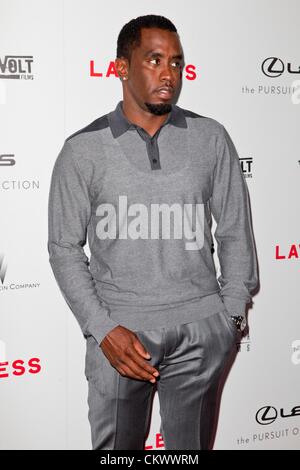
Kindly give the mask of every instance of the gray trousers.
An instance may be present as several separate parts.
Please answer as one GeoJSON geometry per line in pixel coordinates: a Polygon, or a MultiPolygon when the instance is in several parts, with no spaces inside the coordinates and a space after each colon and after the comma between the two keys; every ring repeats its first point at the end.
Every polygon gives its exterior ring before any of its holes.
{"type": "Polygon", "coordinates": [[[93,450],[143,450],[150,420],[154,389],[157,387],[160,408],[161,424],[160,430],[166,450],[208,450],[213,436],[215,416],[221,378],[228,363],[236,353],[236,344],[240,334],[226,312],[222,311],[194,322],[156,329],[135,332],[151,356],[150,363],[159,370],[160,374],[155,385],[150,382],[124,377],[112,366],[93,337],[87,337],[87,346],[85,374],[88,381],[88,395],[89,417],[93,450]]]}

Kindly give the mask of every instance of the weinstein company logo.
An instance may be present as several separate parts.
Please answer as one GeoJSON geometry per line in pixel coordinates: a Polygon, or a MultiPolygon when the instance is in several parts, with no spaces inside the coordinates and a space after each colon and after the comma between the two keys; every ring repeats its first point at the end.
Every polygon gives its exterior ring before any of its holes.
{"type": "Polygon", "coordinates": [[[285,412],[283,408],[280,408],[279,413],[278,411],[275,407],[271,406],[265,406],[263,407],[257,411],[255,419],[259,424],[264,425],[272,424],[278,417],[285,418],[289,418],[293,417],[300,416],[300,406],[296,406],[291,409],[290,412],[285,412]]]}
{"type": "MultiPolygon", "coordinates": [[[[11,190],[35,190],[39,189],[40,185],[39,180],[27,179],[0,179],[0,190],[6,191],[11,190]]],[[[6,153],[8,154],[0,154],[0,171],[2,167],[11,167],[15,166],[17,162],[15,154],[6,153]]]]}
{"type": "Polygon", "coordinates": [[[1,279],[0,288],[0,292],[3,292],[11,290],[21,290],[31,288],[36,288],[40,287],[40,283],[36,282],[21,282],[17,283],[11,282],[8,284],[4,284],[4,283],[6,276],[7,268],[7,264],[5,260],[4,259],[4,254],[0,252],[0,281],[1,279]]]}
{"type": "Polygon", "coordinates": [[[16,79],[31,80],[34,78],[32,72],[33,56],[27,55],[29,56],[13,55],[7,55],[0,58],[0,79],[16,79]]]}
{"type": "Polygon", "coordinates": [[[0,154],[0,166],[13,166],[16,164],[15,155],[13,154],[0,154]]]}
{"type": "Polygon", "coordinates": [[[113,204],[109,203],[100,204],[97,208],[96,215],[103,218],[96,224],[96,235],[100,240],[111,239],[130,239],[134,240],[141,239],[182,239],[193,240],[185,242],[185,250],[200,250],[204,244],[204,204],[183,204],[175,203],[170,206],[167,204],[150,204],[150,212],[146,205],[138,203],[130,204],[128,207],[126,195],[119,196],[118,215],[113,204]],[[130,216],[131,220],[127,220],[130,216]]]}
{"type": "Polygon", "coordinates": [[[7,264],[4,260],[4,255],[0,253],[0,276],[1,284],[3,285],[5,279],[7,268],[7,264]]]}

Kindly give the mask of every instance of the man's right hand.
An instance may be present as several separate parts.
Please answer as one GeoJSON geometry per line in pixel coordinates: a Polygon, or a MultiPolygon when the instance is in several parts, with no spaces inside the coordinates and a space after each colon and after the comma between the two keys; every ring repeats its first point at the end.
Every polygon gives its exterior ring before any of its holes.
{"type": "Polygon", "coordinates": [[[156,381],[154,376],[158,376],[159,372],[157,370],[144,360],[144,357],[148,359],[151,357],[142,344],[136,334],[132,331],[120,325],[114,328],[105,336],[100,345],[105,355],[111,364],[121,375],[126,377],[148,381],[155,383],[156,381]]]}

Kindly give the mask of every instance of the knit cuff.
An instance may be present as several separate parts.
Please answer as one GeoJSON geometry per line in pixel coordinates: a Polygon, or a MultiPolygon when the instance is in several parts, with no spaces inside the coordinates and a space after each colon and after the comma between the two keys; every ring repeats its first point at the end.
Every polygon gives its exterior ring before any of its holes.
{"type": "Polygon", "coordinates": [[[221,297],[223,298],[222,299],[226,309],[230,316],[231,315],[238,315],[245,316],[246,304],[247,303],[243,300],[225,295],[221,297]]]}

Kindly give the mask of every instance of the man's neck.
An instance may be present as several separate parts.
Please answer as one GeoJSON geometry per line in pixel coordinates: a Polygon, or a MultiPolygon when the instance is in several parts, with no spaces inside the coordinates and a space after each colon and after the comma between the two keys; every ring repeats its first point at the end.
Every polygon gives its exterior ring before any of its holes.
{"type": "Polygon", "coordinates": [[[122,109],[125,116],[129,121],[138,126],[142,128],[152,137],[167,119],[168,119],[169,113],[160,116],[150,113],[150,111],[145,111],[136,105],[137,106],[133,106],[130,102],[129,104],[124,98],[122,104],[122,109]]]}

